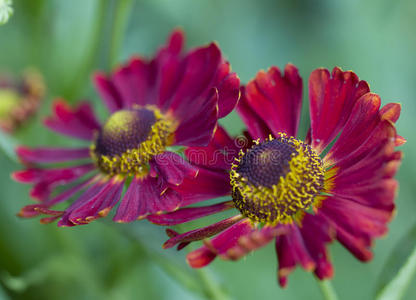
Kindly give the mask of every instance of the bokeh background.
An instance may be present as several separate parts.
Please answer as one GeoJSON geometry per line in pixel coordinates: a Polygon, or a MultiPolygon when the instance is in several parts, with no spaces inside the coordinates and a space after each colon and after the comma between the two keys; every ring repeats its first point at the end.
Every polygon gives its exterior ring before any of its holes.
{"type": "MultiPolygon", "coordinates": [[[[92,72],[98,69],[108,71],[134,54],[151,55],[165,40],[171,30],[179,25],[186,31],[188,48],[216,40],[244,84],[260,70],[275,64],[282,68],[289,61],[299,68],[305,84],[311,71],[318,67],[352,69],[363,79],[369,81],[372,91],[380,95],[384,104],[393,101],[402,102],[402,115],[397,125],[399,133],[409,140],[401,149],[404,153],[404,162],[398,176],[400,183],[396,215],[390,226],[389,234],[375,243],[375,258],[369,263],[360,263],[336,242],[329,247],[335,267],[334,287],[341,299],[372,299],[406,257],[411,246],[415,244],[416,186],[415,130],[416,102],[416,2],[412,0],[347,1],[329,0],[248,1],[240,0],[118,0],[14,0],[14,15],[6,25],[0,26],[0,71],[6,71],[17,76],[28,67],[35,67],[43,74],[47,87],[47,95],[39,113],[12,136],[13,141],[30,145],[74,145],[74,141],[62,138],[42,128],[41,119],[49,113],[51,100],[60,96],[72,103],[89,98],[105,120],[106,115],[90,80],[92,72]]],[[[206,293],[228,294],[231,299],[323,299],[314,276],[299,268],[291,275],[287,289],[281,289],[276,282],[276,258],[272,244],[237,262],[216,260],[204,273],[193,271],[184,264],[184,254],[160,249],[165,237],[163,228],[150,225],[145,221],[128,224],[112,224],[110,218],[74,228],[57,228],[56,224],[42,225],[35,220],[22,220],[15,216],[22,206],[31,203],[28,194],[29,187],[14,183],[9,174],[20,167],[4,152],[0,152],[0,299],[203,299],[203,285],[194,284],[194,279],[201,283],[213,281],[217,287],[206,293]]],[[[235,135],[244,127],[236,115],[232,114],[221,122],[235,135]]],[[[306,132],[308,120],[307,93],[305,88],[301,135],[306,132]]],[[[403,299],[416,299],[416,287],[414,280],[403,299]]]]}

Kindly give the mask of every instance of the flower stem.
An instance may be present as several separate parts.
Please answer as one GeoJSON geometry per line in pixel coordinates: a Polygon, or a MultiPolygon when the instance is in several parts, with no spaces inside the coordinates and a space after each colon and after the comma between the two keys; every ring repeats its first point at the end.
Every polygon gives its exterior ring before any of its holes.
{"type": "Polygon", "coordinates": [[[230,298],[218,284],[213,278],[212,273],[211,275],[209,271],[206,267],[201,269],[197,269],[196,271],[198,274],[204,289],[204,293],[207,298],[207,299],[220,300],[229,300],[230,298]]]}
{"type": "Polygon", "coordinates": [[[110,68],[114,67],[117,61],[117,57],[122,43],[124,34],[129,16],[132,8],[133,0],[120,0],[116,1],[114,14],[113,19],[113,25],[111,31],[111,37],[109,58],[109,62],[110,68]]]}
{"type": "Polygon", "coordinates": [[[329,280],[325,280],[319,281],[318,279],[318,283],[322,293],[324,299],[327,300],[338,300],[338,297],[336,293],[334,288],[329,280]]]}

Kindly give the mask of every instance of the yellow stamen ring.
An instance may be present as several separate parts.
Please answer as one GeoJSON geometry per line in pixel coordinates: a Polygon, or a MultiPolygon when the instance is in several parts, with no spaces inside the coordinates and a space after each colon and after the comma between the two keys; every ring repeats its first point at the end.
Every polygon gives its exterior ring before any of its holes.
{"type": "Polygon", "coordinates": [[[134,108],[130,110],[121,110],[114,113],[107,121],[93,144],[90,148],[90,154],[97,166],[102,172],[113,176],[117,174],[131,176],[135,175],[139,176],[147,174],[149,170],[148,162],[156,155],[163,153],[167,147],[173,143],[173,133],[175,128],[174,121],[163,114],[155,108],[134,108]]]}
{"type": "Polygon", "coordinates": [[[252,148],[245,152],[241,151],[232,166],[230,174],[234,204],[244,216],[255,222],[271,225],[290,223],[302,216],[307,208],[313,203],[315,198],[324,187],[324,168],[321,159],[311,147],[305,143],[283,133],[279,133],[276,138],[271,137],[262,143],[257,140],[252,148]],[[278,158],[275,162],[264,160],[265,156],[271,156],[270,152],[278,158]],[[245,166],[254,162],[258,166],[245,166]],[[275,180],[273,184],[269,184],[271,179],[275,180]]]}

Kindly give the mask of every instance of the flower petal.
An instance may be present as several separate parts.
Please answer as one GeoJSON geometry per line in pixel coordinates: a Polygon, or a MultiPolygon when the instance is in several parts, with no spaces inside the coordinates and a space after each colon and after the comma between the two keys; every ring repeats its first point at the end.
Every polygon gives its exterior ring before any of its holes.
{"type": "Polygon", "coordinates": [[[44,124],[50,129],[61,134],[81,139],[90,141],[93,139],[95,132],[100,129],[100,125],[95,116],[89,103],[83,102],[73,109],[63,100],[56,100],[53,104],[53,116],[45,119],[44,124]]]}
{"type": "Polygon", "coordinates": [[[198,207],[191,207],[180,209],[176,211],[169,213],[153,215],[150,215],[146,218],[151,222],[160,225],[171,226],[184,223],[226,210],[234,207],[233,201],[228,201],[208,206],[198,207]]]}
{"type": "Polygon", "coordinates": [[[253,228],[250,221],[247,219],[243,219],[230,227],[209,241],[206,241],[205,245],[200,248],[189,253],[186,258],[189,265],[194,268],[200,268],[205,266],[211,262],[218,255],[226,253],[228,249],[233,248],[237,243],[239,238],[244,235],[252,231],[253,228]]]}
{"type": "Polygon", "coordinates": [[[238,113],[247,127],[249,134],[255,139],[259,138],[262,140],[266,139],[271,133],[270,129],[266,123],[251,107],[247,100],[246,95],[245,87],[241,87],[241,96],[240,100],[236,109],[238,113]]]}
{"type": "Polygon", "coordinates": [[[283,76],[277,67],[271,67],[267,72],[261,71],[256,75],[255,79],[249,82],[246,87],[246,95],[247,103],[264,121],[273,133],[284,132],[291,136],[296,136],[300,116],[302,99],[302,80],[298,73],[297,69],[294,65],[288,64],[285,68],[283,76]]]}
{"type": "Polygon", "coordinates": [[[237,139],[233,140],[224,129],[223,127],[219,126],[216,131],[213,138],[209,144],[205,147],[190,147],[185,150],[185,154],[189,161],[193,164],[207,168],[220,171],[229,170],[231,169],[231,165],[234,161],[235,157],[238,157],[239,152],[242,147],[247,147],[245,139],[244,141],[243,139],[244,145],[239,145],[237,139]]]}
{"type": "Polygon", "coordinates": [[[379,111],[380,105],[380,99],[377,94],[367,93],[357,100],[347,121],[341,134],[325,157],[325,164],[329,165],[336,164],[338,161],[347,156],[362,145],[371,134],[380,121],[379,111]]]}
{"type": "Polygon", "coordinates": [[[312,72],[309,79],[310,110],[311,126],[311,143],[313,148],[319,153],[337,136],[339,132],[344,126],[350,116],[355,103],[362,95],[369,92],[368,84],[364,81],[360,81],[356,74],[350,71],[343,72],[340,68],[335,67],[330,75],[328,70],[324,69],[318,69],[312,72]]]}
{"type": "Polygon", "coordinates": [[[173,185],[179,185],[183,182],[184,178],[195,178],[198,172],[198,168],[190,164],[182,157],[175,153],[168,151],[166,151],[161,154],[155,156],[150,162],[151,170],[151,174],[153,177],[160,176],[167,182],[173,185]]]}
{"type": "Polygon", "coordinates": [[[205,227],[200,228],[181,234],[176,233],[171,231],[171,238],[162,245],[165,249],[174,247],[177,244],[181,245],[181,244],[185,243],[187,244],[191,242],[201,240],[215,235],[223,231],[242,219],[243,218],[240,214],[223,220],[205,227]]]}
{"type": "Polygon", "coordinates": [[[90,148],[79,148],[75,149],[67,148],[37,148],[31,149],[27,147],[21,146],[16,149],[16,152],[20,159],[25,163],[49,163],[62,162],[90,157],[90,148]]]}
{"type": "Polygon", "coordinates": [[[180,194],[183,200],[183,207],[201,201],[219,197],[229,195],[231,191],[231,187],[229,178],[229,174],[226,172],[217,172],[201,168],[200,167],[198,174],[196,178],[192,179],[185,178],[182,184],[178,186],[172,188],[180,194]]]}

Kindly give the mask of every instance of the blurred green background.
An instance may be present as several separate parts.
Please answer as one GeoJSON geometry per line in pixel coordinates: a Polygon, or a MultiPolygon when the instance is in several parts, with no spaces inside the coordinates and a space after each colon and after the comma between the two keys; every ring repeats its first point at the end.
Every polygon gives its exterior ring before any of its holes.
{"type": "MultiPolygon", "coordinates": [[[[27,67],[36,67],[45,76],[48,92],[40,113],[13,136],[18,142],[32,146],[49,144],[72,145],[75,141],[59,137],[42,128],[39,121],[49,113],[51,100],[56,97],[62,97],[73,103],[83,99],[91,99],[104,120],[105,112],[91,83],[90,76],[94,70],[110,70],[113,65],[126,61],[132,54],[152,55],[173,28],[180,26],[186,31],[188,48],[216,40],[244,84],[260,70],[275,64],[282,68],[289,61],[298,67],[304,80],[304,102],[301,135],[307,131],[308,115],[306,82],[311,71],[318,67],[352,69],[363,79],[369,82],[372,90],[381,96],[383,104],[394,101],[403,103],[402,115],[397,125],[399,133],[409,140],[401,149],[404,153],[404,162],[398,175],[400,190],[397,200],[397,213],[390,226],[389,234],[375,243],[375,258],[369,263],[361,263],[336,242],[329,247],[336,271],[333,283],[340,299],[373,299],[377,291],[394,273],[394,265],[403,261],[408,253],[406,249],[415,244],[415,231],[410,231],[415,222],[416,166],[414,137],[416,109],[416,2],[412,0],[349,1],[329,0],[248,1],[238,0],[140,0],[136,1],[86,0],[14,0],[15,13],[8,23],[0,27],[0,70],[17,75],[27,67]]],[[[74,228],[57,228],[56,224],[40,225],[35,219],[19,220],[15,215],[23,205],[32,203],[28,195],[29,187],[17,184],[10,179],[10,173],[20,167],[0,151],[0,299],[203,299],[192,282],[194,278],[204,282],[208,276],[233,299],[323,299],[313,276],[299,268],[291,275],[287,289],[281,289],[276,282],[277,263],[272,243],[238,262],[216,261],[203,273],[190,270],[184,262],[184,254],[173,250],[163,251],[160,246],[165,240],[164,228],[153,226],[144,221],[126,225],[112,224],[109,219],[74,228]],[[184,288],[182,282],[188,282],[196,291],[184,288]]],[[[244,127],[237,115],[233,114],[221,122],[235,135],[244,127]]],[[[416,299],[416,287],[414,280],[403,299],[416,299]]]]}

